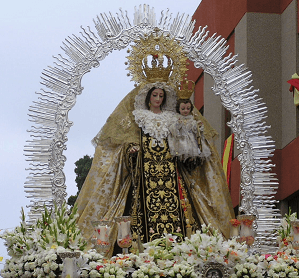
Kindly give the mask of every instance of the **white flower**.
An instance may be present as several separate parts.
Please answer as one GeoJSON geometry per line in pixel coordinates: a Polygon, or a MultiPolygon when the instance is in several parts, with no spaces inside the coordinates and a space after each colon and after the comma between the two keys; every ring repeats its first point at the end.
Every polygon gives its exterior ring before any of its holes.
{"type": "Polygon", "coordinates": [[[98,265],[97,262],[91,261],[89,264],[92,269],[96,269],[97,265],[98,265]]]}
{"type": "Polygon", "coordinates": [[[58,254],[61,253],[68,251],[63,247],[61,246],[57,246],[56,251],[58,254]]]}
{"type": "Polygon", "coordinates": [[[58,264],[55,262],[51,262],[50,265],[50,269],[52,270],[56,270],[58,268],[58,264]]]}
{"type": "Polygon", "coordinates": [[[65,234],[60,233],[59,235],[58,233],[57,240],[59,242],[64,243],[66,241],[67,237],[67,235],[65,234]]]}

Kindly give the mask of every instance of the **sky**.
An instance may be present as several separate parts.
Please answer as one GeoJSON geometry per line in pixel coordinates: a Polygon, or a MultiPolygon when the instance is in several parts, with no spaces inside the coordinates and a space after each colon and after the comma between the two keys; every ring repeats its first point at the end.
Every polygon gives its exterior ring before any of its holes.
{"type": "MultiPolygon", "coordinates": [[[[144,2],[132,0],[123,1],[119,0],[53,0],[49,1],[31,0],[13,0],[2,2],[0,12],[0,93],[1,97],[0,108],[0,189],[0,233],[7,229],[11,229],[19,225],[22,206],[27,213],[30,202],[24,191],[24,184],[29,174],[28,168],[29,164],[26,160],[23,149],[30,137],[28,131],[33,124],[29,122],[28,109],[38,97],[36,93],[42,88],[40,76],[43,70],[54,63],[53,55],[63,54],[62,43],[68,36],[79,35],[81,30],[80,26],[94,26],[93,21],[100,13],[111,13],[115,15],[121,8],[128,11],[129,19],[133,20],[134,7],[144,3],[154,7],[158,18],[161,11],[169,9],[174,15],[183,13],[193,15],[201,0],[186,0],[182,1],[164,0],[148,0],[144,2]]],[[[67,159],[64,169],[66,175],[67,195],[75,195],[77,191],[75,182],[74,163],[80,158],[87,154],[93,156],[94,148],[91,144],[91,140],[101,128],[108,117],[123,97],[133,88],[133,84],[127,76],[124,63],[127,55],[126,50],[113,52],[100,63],[100,67],[85,75],[82,80],[83,92],[77,98],[76,106],[69,112],[69,119],[74,123],[68,135],[67,149],[64,153],[67,159]]],[[[0,238],[0,256],[5,258],[0,264],[0,270],[8,256],[2,240],[0,238]]]]}

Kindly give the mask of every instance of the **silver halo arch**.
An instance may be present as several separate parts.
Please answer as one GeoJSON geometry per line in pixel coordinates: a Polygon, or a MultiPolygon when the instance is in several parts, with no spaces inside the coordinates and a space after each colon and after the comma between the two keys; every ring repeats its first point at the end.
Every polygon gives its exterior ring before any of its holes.
{"type": "Polygon", "coordinates": [[[112,51],[126,48],[129,44],[137,39],[153,32],[156,27],[177,40],[181,44],[196,68],[201,68],[213,78],[214,82],[213,90],[215,94],[220,96],[222,104],[231,114],[231,121],[227,123],[235,135],[235,141],[240,152],[238,158],[241,165],[241,182],[240,186],[242,198],[239,211],[257,216],[256,226],[257,238],[257,247],[268,251],[275,246],[276,236],[274,232],[279,226],[281,215],[275,207],[276,203],[275,198],[278,182],[271,170],[273,166],[271,158],[275,149],[274,140],[266,133],[269,128],[264,120],[268,109],[257,94],[258,90],[251,86],[251,72],[242,64],[237,66],[237,55],[227,54],[227,41],[214,33],[210,38],[206,27],[201,27],[193,34],[195,22],[190,19],[188,15],[180,14],[173,18],[169,11],[162,11],[159,20],[156,19],[155,11],[147,5],[141,6],[135,10],[133,24],[125,11],[121,10],[115,16],[111,14],[101,14],[94,21],[96,31],[82,27],[81,37],[74,35],[66,39],[62,47],[66,56],[59,55],[55,57],[54,66],[50,66],[42,72],[42,82],[43,88],[38,92],[39,100],[29,107],[29,116],[34,125],[29,132],[31,137],[24,149],[27,159],[30,163],[30,172],[24,185],[25,191],[31,199],[29,217],[29,222],[34,222],[41,214],[45,205],[52,207],[54,203],[61,205],[65,200],[66,195],[65,175],[63,170],[66,159],[62,152],[66,150],[67,134],[73,124],[68,118],[69,111],[76,104],[76,96],[82,93],[81,80],[83,76],[93,68],[99,66],[99,61],[103,60],[112,51]]]}

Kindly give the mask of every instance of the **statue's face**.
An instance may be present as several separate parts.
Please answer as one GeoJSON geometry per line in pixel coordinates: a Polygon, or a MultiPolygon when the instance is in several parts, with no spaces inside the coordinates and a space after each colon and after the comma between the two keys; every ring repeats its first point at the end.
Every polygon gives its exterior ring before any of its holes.
{"type": "Polygon", "coordinates": [[[150,99],[150,103],[153,108],[157,108],[160,107],[163,101],[164,97],[164,93],[162,89],[161,89],[158,88],[153,91],[152,91],[150,99]]]}
{"type": "Polygon", "coordinates": [[[191,109],[191,103],[181,103],[179,109],[181,115],[186,116],[190,113],[191,109]]]}

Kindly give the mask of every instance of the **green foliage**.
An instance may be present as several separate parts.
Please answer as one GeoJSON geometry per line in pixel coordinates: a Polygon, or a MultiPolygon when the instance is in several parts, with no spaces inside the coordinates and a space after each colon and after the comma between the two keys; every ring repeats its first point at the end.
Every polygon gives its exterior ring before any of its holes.
{"type": "Polygon", "coordinates": [[[35,224],[29,227],[28,227],[25,221],[25,215],[22,208],[21,222],[20,226],[15,228],[12,232],[7,231],[0,235],[0,238],[4,239],[8,252],[11,257],[18,257],[26,255],[28,252],[55,249],[61,247],[68,250],[84,250],[87,243],[83,238],[79,229],[76,224],[78,215],[76,205],[69,214],[65,202],[61,208],[56,206],[53,212],[48,210],[46,206],[41,218],[35,224]]]}
{"type": "Polygon", "coordinates": [[[42,216],[42,221],[40,218],[37,222],[36,227],[41,230],[41,238],[40,245],[44,250],[48,247],[55,248],[58,246],[62,246],[66,249],[78,249],[83,251],[87,243],[83,239],[80,231],[76,225],[77,211],[76,205],[71,211],[69,215],[68,213],[66,204],[63,204],[61,208],[55,207],[54,214],[50,212],[45,207],[45,211],[42,216]]]}
{"type": "Polygon", "coordinates": [[[72,195],[68,198],[67,203],[70,207],[71,205],[71,209],[73,207],[77,199],[77,196],[79,195],[72,195]]]}
{"type": "Polygon", "coordinates": [[[0,238],[4,239],[5,243],[4,243],[7,248],[8,252],[9,255],[13,257],[19,257],[32,248],[32,241],[33,241],[31,237],[28,237],[28,232],[29,230],[25,221],[25,214],[23,208],[21,210],[21,221],[20,226],[16,227],[12,232],[7,231],[0,235],[0,238]]]}
{"type": "Polygon", "coordinates": [[[84,156],[84,157],[75,162],[76,167],[74,171],[75,171],[76,175],[77,175],[75,180],[77,184],[78,190],[79,191],[80,191],[83,185],[87,175],[91,167],[92,162],[93,158],[87,155],[84,156]]]}
{"type": "Polygon", "coordinates": [[[89,171],[90,170],[93,158],[87,155],[86,155],[82,158],[81,158],[75,162],[76,167],[75,168],[74,172],[76,173],[76,178],[75,180],[77,184],[78,191],[76,195],[71,195],[68,199],[67,204],[72,208],[74,205],[81,189],[83,185],[89,171]]]}
{"type": "Polygon", "coordinates": [[[291,234],[291,222],[297,219],[297,213],[291,213],[291,208],[289,208],[289,211],[287,215],[286,213],[284,217],[281,221],[281,226],[278,230],[278,234],[279,234],[281,240],[284,240],[289,238],[291,234]]]}

